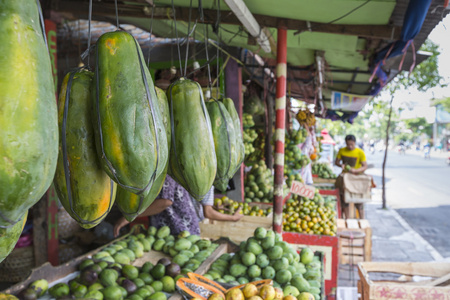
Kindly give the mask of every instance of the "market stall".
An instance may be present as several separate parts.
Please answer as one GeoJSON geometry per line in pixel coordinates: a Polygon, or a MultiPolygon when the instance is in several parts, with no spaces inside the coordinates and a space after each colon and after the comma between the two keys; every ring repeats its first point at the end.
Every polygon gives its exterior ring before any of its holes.
{"type": "MultiPolygon", "coordinates": [[[[378,70],[376,81],[368,80],[374,67],[364,55],[378,51],[385,42],[398,37],[397,27],[388,22],[396,4],[383,1],[371,1],[346,25],[338,20],[354,6],[344,1],[332,2],[325,15],[319,11],[323,3],[289,5],[275,13],[272,1],[213,1],[189,3],[182,1],[82,1],[60,0],[48,1],[41,8],[40,1],[21,0],[7,5],[14,18],[1,13],[0,22],[14,28],[0,36],[11,43],[1,43],[5,53],[21,53],[21,63],[11,54],[0,61],[8,67],[11,78],[2,77],[0,93],[1,115],[8,129],[0,138],[9,151],[0,150],[0,183],[11,189],[0,189],[0,270],[7,274],[21,262],[23,272],[2,292],[28,299],[70,298],[175,300],[185,296],[193,298],[206,282],[213,286],[203,299],[235,299],[290,300],[333,299],[337,285],[338,247],[338,199],[324,198],[312,184],[314,172],[329,181],[334,173],[320,164],[320,142],[317,138],[316,118],[336,118],[348,121],[357,116],[337,101],[336,92],[345,90],[356,98],[374,96],[396,73],[383,76],[378,70]],[[113,237],[114,223],[122,217],[130,223],[147,211],[164,187],[168,175],[198,203],[215,187],[214,212],[226,215],[241,213],[245,216],[235,223],[204,219],[199,225],[200,234],[191,234],[187,231],[173,232],[166,226],[140,228],[118,238],[113,237]],[[23,93],[9,92],[18,90],[17,82],[23,83],[23,93]],[[30,71],[22,73],[26,56],[30,71]],[[30,99],[46,99],[32,106],[30,99]],[[205,275],[200,284],[195,274],[205,275]],[[31,35],[25,40],[18,37],[26,33],[31,35]],[[384,13],[369,13],[376,8],[384,13]]],[[[417,62],[426,58],[419,54],[417,62]]]]}

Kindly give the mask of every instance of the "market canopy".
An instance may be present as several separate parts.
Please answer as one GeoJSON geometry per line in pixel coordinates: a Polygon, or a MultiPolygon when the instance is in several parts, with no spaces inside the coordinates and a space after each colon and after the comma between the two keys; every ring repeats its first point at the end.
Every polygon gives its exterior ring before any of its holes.
{"type": "MultiPolygon", "coordinates": [[[[244,0],[245,4],[266,36],[270,45],[269,53],[263,51],[257,39],[251,35],[224,1],[220,1],[220,12],[217,0],[190,1],[182,0],[130,0],[128,1],[117,1],[120,24],[131,24],[148,31],[152,30],[156,36],[170,38],[185,38],[197,22],[196,30],[190,36],[201,41],[204,37],[203,25],[199,24],[203,12],[203,22],[208,24],[208,38],[218,42],[219,46],[233,46],[248,50],[250,54],[239,57],[250,71],[261,76],[254,79],[264,80],[264,69],[275,70],[277,27],[281,25],[288,29],[287,52],[289,92],[291,96],[309,103],[318,103],[317,90],[321,89],[326,107],[331,110],[332,91],[338,91],[358,95],[372,95],[378,93],[382,86],[392,79],[402,70],[409,70],[414,63],[418,64],[428,57],[417,52],[431,31],[449,11],[444,9],[439,1],[432,5],[433,13],[422,8],[429,7],[430,0],[420,1],[422,11],[414,10],[412,16],[406,0],[373,0],[369,1],[349,0],[318,0],[314,1],[302,0],[295,1],[289,0],[244,0]],[[415,48],[404,47],[388,54],[391,44],[403,39],[402,25],[409,15],[408,29],[413,27],[415,48]],[[256,54],[266,59],[262,65],[248,58],[256,54]],[[424,26],[414,24],[421,12],[424,26]],[[323,84],[319,84],[317,78],[321,72],[325,80],[323,84]],[[383,64],[378,65],[373,61],[379,57],[383,57],[383,64]],[[370,81],[373,72],[377,75],[370,81]],[[201,2],[202,10],[198,9],[201,2]]],[[[73,18],[87,18],[89,0],[52,0],[55,10],[73,18]]],[[[116,14],[114,0],[94,1],[93,15],[96,20],[109,20],[114,24],[116,14]]],[[[341,110],[349,119],[356,113],[341,110]]],[[[343,115],[334,113],[333,118],[342,118],[343,115]]]]}

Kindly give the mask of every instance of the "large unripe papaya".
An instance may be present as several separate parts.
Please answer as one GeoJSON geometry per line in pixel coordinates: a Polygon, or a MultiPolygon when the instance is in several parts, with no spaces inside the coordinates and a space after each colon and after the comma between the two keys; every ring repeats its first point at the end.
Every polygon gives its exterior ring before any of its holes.
{"type": "Polygon", "coordinates": [[[168,174],[180,184],[197,200],[201,200],[206,193],[210,190],[216,175],[217,165],[211,126],[210,119],[203,100],[203,94],[199,84],[191,80],[181,78],[170,85],[168,91],[169,107],[171,115],[172,139],[170,154],[168,174]]]}
{"type": "Polygon", "coordinates": [[[212,100],[205,103],[209,114],[214,141],[217,164],[217,171],[214,186],[221,191],[225,193],[229,179],[233,177],[236,166],[237,156],[236,145],[236,141],[234,125],[233,121],[224,104],[216,100],[212,100]]]}
{"type": "Polygon", "coordinates": [[[97,151],[103,167],[110,177],[123,188],[133,193],[146,195],[156,179],[164,170],[164,163],[168,157],[167,141],[154,87],[149,71],[145,65],[141,49],[137,42],[129,33],[122,31],[104,33],[96,42],[96,62],[93,89],[93,108],[94,114],[97,151]]]}
{"type": "Polygon", "coordinates": [[[60,131],[60,143],[58,161],[54,181],[56,191],[59,199],[66,210],[81,226],[87,229],[98,225],[106,216],[114,203],[116,190],[116,185],[102,169],[100,161],[97,156],[94,135],[94,131],[92,119],[92,107],[90,89],[93,77],[93,72],[82,70],[69,72],[65,77],[62,84],[59,99],[58,120],[60,131]]]}
{"type": "Polygon", "coordinates": [[[14,226],[7,228],[0,228],[0,263],[9,255],[14,248],[22,232],[27,219],[28,211],[25,212],[25,213],[14,226]]]}
{"type": "MultiPolygon", "coordinates": [[[[130,192],[120,187],[118,187],[116,204],[126,219],[131,222],[151,205],[161,191],[167,174],[168,164],[168,159],[164,162],[165,166],[164,171],[156,178],[154,183],[150,189],[148,194],[144,196],[143,194],[138,195],[130,192]]],[[[167,97],[164,92],[164,91],[155,86],[159,106],[166,134],[168,144],[168,148],[170,151],[170,140],[171,132],[169,107],[167,97]]]]}
{"type": "Polygon", "coordinates": [[[236,168],[234,171],[234,174],[241,165],[244,160],[245,156],[245,151],[242,133],[242,129],[240,120],[233,101],[231,98],[225,98],[221,100],[230,115],[232,119],[234,124],[236,143],[236,151],[237,155],[236,162],[236,168]]]}
{"type": "Polygon", "coordinates": [[[57,108],[50,59],[45,43],[38,12],[37,2],[33,0],[0,0],[0,136],[0,227],[11,226],[17,222],[27,210],[39,200],[49,187],[53,179],[57,161],[58,139],[57,108]]]}

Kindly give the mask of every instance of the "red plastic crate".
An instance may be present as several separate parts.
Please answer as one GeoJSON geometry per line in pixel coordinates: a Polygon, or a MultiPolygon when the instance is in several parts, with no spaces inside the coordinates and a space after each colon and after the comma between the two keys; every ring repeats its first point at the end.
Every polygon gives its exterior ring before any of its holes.
{"type": "Polygon", "coordinates": [[[283,240],[291,244],[296,245],[301,247],[306,246],[310,247],[314,251],[320,251],[324,253],[324,266],[325,288],[325,294],[327,298],[335,297],[337,285],[338,263],[338,237],[334,236],[316,235],[304,234],[292,232],[283,232],[283,240]]]}

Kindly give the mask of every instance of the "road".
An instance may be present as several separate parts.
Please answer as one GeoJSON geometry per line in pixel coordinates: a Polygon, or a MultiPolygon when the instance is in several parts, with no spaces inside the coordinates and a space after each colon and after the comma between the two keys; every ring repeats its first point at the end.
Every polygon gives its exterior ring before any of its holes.
{"type": "MultiPolygon", "coordinates": [[[[430,160],[425,160],[419,153],[411,152],[401,155],[391,150],[388,154],[388,161],[386,171],[386,179],[387,207],[394,209],[404,218],[406,222],[441,254],[445,258],[450,258],[450,234],[448,230],[450,227],[450,167],[446,165],[445,156],[432,152],[430,160]]],[[[381,168],[383,156],[383,152],[378,152],[374,154],[367,154],[367,159],[369,164],[374,164],[374,167],[366,172],[373,175],[378,186],[381,188],[381,168]]]]}

